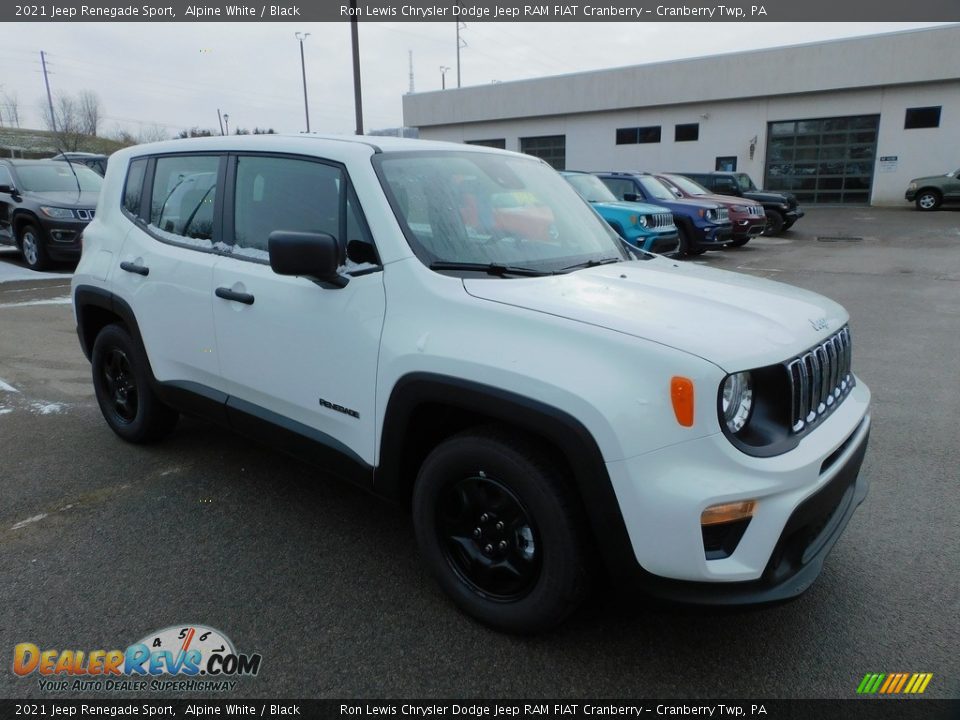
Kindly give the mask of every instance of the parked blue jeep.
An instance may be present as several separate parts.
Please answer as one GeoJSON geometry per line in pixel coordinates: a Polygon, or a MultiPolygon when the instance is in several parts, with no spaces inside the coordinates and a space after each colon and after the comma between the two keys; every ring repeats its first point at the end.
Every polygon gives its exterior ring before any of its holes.
{"type": "Polygon", "coordinates": [[[712,201],[678,198],[670,189],[649,173],[615,172],[599,172],[595,173],[617,198],[655,203],[671,210],[680,235],[680,255],[699,255],[708,249],[722,248],[732,240],[732,227],[727,209],[712,201]]]}
{"type": "Polygon", "coordinates": [[[567,171],[561,173],[570,184],[625,241],[641,249],[662,254],[673,254],[679,250],[679,236],[670,210],[660,206],[637,202],[619,201],[598,178],[588,173],[567,171]]]}

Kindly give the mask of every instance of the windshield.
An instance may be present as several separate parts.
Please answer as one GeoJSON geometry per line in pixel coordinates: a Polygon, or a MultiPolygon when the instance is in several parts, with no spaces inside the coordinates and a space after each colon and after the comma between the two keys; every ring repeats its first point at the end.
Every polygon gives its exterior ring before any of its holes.
{"type": "Polygon", "coordinates": [[[617,202],[617,198],[613,194],[601,180],[596,176],[584,174],[564,174],[563,177],[572,185],[579,195],[589,202],[617,202]]]}
{"type": "Polygon", "coordinates": [[[708,190],[694,181],[679,175],[666,175],[668,181],[679,188],[687,194],[696,196],[709,194],[708,190]]]}
{"type": "Polygon", "coordinates": [[[418,258],[428,265],[451,263],[506,266],[547,273],[559,271],[580,263],[613,258],[620,260],[634,259],[623,243],[556,172],[538,160],[474,152],[386,153],[375,156],[374,163],[388,197],[407,238],[418,258]]]}
{"type": "Polygon", "coordinates": [[[85,166],[74,163],[73,168],[76,174],[76,180],[67,163],[59,161],[51,164],[23,165],[16,168],[18,178],[22,186],[21,190],[37,192],[68,192],[77,190],[77,180],[78,178],[81,190],[99,192],[103,178],[85,166]]]}
{"type": "Polygon", "coordinates": [[[654,198],[664,200],[671,201],[676,200],[676,196],[672,193],[668,187],[652,176],[639,176],[639,181],[646,193],[654,198]]]}
{"type": "Polygon", "coordinates": [[[736,178],[741,192],[757,191],[757,189],[749,175],[745,173],[737,173],[736,178]]]}

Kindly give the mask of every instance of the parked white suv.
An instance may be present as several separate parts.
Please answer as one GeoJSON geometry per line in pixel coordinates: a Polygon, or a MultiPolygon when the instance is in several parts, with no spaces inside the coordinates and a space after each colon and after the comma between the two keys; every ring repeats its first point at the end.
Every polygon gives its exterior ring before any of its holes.
{"type": "Polygon", "coordinates": [[[80,341],[91,363],[97,398],[109,427],[129,442],[154,441],[170,433],[180,412],[201,415],[315,461],[322,469],[410,507],[422,556],[440,584],[465,611],[498,628],[529,633],[558,624],[582,601],[592,572],[602,571],[659,596],[700,603],[751,603],[784,599],[805,591],[868,488],[859,471],[868,440],[870,392],[852,373],[848,315],[840,305],[813,293],[752,277],[683,264],[633,249],[620,240],[557,173],[536,158],[484,148],[398,139],[249,136],[175,141],[129,148],[111,157],[95,219],[87,228],[72,291],[80,341]]]}

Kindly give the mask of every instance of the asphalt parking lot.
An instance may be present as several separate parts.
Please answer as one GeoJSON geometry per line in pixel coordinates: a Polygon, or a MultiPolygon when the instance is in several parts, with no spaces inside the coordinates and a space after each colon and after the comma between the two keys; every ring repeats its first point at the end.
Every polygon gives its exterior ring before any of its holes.
{"type": "MultiPolygon", "coordinates": [[[[854,368],[874,392],[873,429],[864,468],[872,488],[810,591],[793,602],[773,607],[732,611],[681,608],[600,592],[558,632],[532,639],[494,633],[457,612],[420,566],[409,516],[346,485],[324,481],[321,472],[199,421],[184,419],[168,442],[148,447],[127,446],[108,430],[93,399],[88,366],[74,334],[67,276],[0,282],[0,658],[0,698],[47,697],[33,677],[20,680],[9,669],[14,644],[31,641],[42,648],[119,649],[162,627],[198,622],[222,630],[242,652],[263,654],[260,676],[240,682],[236,697],[311,697],[502,698],[507,697],[850,698],[866,672],[932,672],[926,698],[960,697],[960,591],[960,494],[958,490],[960,395],[960,211],[921,213],[908,209],[814,209],[783,237],[754,240],[744,248],[707,254],[695,261],[783,281],[824,293],[844,304],[853,316],[854,368]]],[[[14,255],[0,255],[7,277],[20,277],[14,255]]]]}

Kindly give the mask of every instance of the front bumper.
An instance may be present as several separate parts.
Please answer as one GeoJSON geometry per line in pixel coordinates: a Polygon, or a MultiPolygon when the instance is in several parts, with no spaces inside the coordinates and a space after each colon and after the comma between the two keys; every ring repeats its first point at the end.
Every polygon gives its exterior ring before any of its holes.
{"type": "Polygon", "coordinates": [[[607,465],[637,563],[632,582],[648,594],[679,601],[703,604],[744,604],[776,601],[799,595],[815,581],[826,557],[867,493],[868,480],[859,476],[870,429],[869,407],[870,392],[860,381],[841,406],[791,452],[769,458],[750,458],[734,448],[722,434],[708,436],[607,465]],[[758,501],[754,515],[733,552],[726,557],[708,560],[699,518],[706,506],[749,499],[758,501]]]}
{"type": "Polygon", "coordinates": [[[675,229],[674,231],[654,235],[641,240],[643,249],[653,253],[666,254],[672,253],[677,251],[679,247],[679,238],[678,233],[675,229]]]}
{"type": "Polygon", "coordinates": [[[64,220],[46,220],[42,221],[42,230],[45,236],[45,248],[51,259],[58,261],[67,261],[79,259],[82,249],[80,238],[82,232],[90,221],[64,220]]]}
{"type": "Polygon", "coordinates": [[[733,237],[733,229],[730,223],[719,225],[710,225],[698,227],[699,235],[698,241],[701,246],[721,246],[729,242],[733,237]]]}
{"type": "Polygon", "coordinates": [[[798,207],[793,209],[789,209],[784,212],[784,217],[787,222],[795,222],[801,218],[805,215],[804,211],[798,207]]]}
{"type": "Polygon", "coordinates": [[[916,200],[917,190],[913,189],[913,190],[908,189],[905,193],[905,200],[912,202],[916,200]]]}
{"type": "Polygon", "coordinates": [[[740,217],[732,218],[732,235],[733,239],[737,239],[752,238],[761,235],[766,225],[766,220],[765,216],[751,216],[745,215],[740,217]]]}

